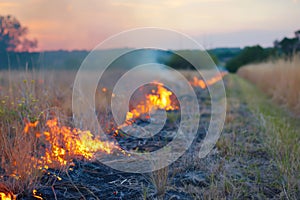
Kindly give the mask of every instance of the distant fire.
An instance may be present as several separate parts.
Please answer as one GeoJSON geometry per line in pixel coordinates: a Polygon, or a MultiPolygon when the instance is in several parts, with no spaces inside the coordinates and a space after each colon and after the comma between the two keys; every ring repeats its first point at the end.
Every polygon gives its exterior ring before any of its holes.
{"type": "Polygon", "coordinates": [[[192,86],[199,87],[203,89],[205,89],[208,85],[212,85],[221,80],[222,80],[222,78],[228,73],[226,72],[221,72],[220,75],[213,77],[210,79],[206,80],[206,83],[204,80],[200,79],[197,78],[199,77],[194,76],[192,81],[190,81],[190,83],[192,86]]]}
{"type": "MultiPolygon", "coordinates": [[[[150,94],[145,95],[145,100],[141,101],[136,105],[131,110],[127,112],[125,120],[125,122],[119,126],[117,128],[114,132],[114,135],[117,135],[119,131],[118,130],[133,123],[136,119],[142,116],[146,118],[150,118],[149,113],[152,110],[159,110],[157,109],[169,111],[174,110],[178,110],[179,106],[178,101],[175,101],[174,98],[170,98],[175,96],[171,91],[164,87],[162,83],[156,82],[154,82],[156,89],[152,89],[150,94]]],[[[212,77],[212,78],[205,81],[201,79],[198,79],[198,77],[194,76],[192,81],[190,81],[190,84],[195,87],[199,87],[202,89],[206,89],[208,85],[212,85],[221,80],[228,73],[226,72],[221,72],[220,75],[212,77]]]]}
{"type": "MultiPolygon", "coordinates": [[[[142,101],[136,105],[134,109],[131,109],[126,115],[126,121],[128,121],[132,119],[140,117],[143,113],[147,115],[153,108],[155,110],[160,109],[168,111],[171,110],[175,110],[179,109],[178,102],[175,101],[170,98],[173,94],[172,92],[164,87],[162,83],[156,82],[155,83],[157,88],[156,90],[152,90],[152,94],[150,94],[146,95],[146,97],[145,101],[142,101]]],[[[190,84],[195,87],[199,87],[203,89],[206,89],[208,85],[212,85],[221,80],[228,73],[226,72],[221,72],[220,75],[213,77],[205,82],[204,80],[200,79],[197,78],[199,77],[194,76],[192,81],[190,81],[190,84]]]]}
{"type": "Polygon", "coordinates": [[[140,117],[143,114],[147,114],[147,116],[152,109],[156,110],[159,109],[168,111],[171,110],[176,110],[179,108],[177,104],[173,100],[172,102],[171,96],[174,94],[169,90],[167,89],[160,83],[155,82],[155,86],[156,84],[156,89],[151,90],[152,94],[150,94],[146,95],[146,97],[145,101],[142,101],[137,104],[134,109],[133,109],[128,112],[127,113],[126,117],[126,121],[131,120],[131,119],[140,117]]]}

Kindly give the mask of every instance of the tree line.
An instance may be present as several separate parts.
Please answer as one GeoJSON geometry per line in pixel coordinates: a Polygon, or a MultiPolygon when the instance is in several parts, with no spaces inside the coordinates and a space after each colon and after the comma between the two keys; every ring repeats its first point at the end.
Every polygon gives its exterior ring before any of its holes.
{"type": "Polygon", "coordinates": [[[291,38],[284,37],[281,41],[275,40],[274,43],[273,47],[267,48],[262,48],[262,47],[258,45],[249,47],[245,47],[239,54],[227,62],[225,66],[229,72],[235,73],[241,66],[246,65],[252,63],[264,62],[270,59],[276,59],[280,58],[291,59],[291,57],[299,52],[300,52],[300,30],[296,31],[295,32],[295,37],[291,38]]]}

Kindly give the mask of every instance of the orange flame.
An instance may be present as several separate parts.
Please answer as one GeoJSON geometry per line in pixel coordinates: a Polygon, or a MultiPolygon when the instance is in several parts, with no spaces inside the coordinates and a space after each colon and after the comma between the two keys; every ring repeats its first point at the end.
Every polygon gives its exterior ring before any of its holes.
{"type": "MultiPolygon", "coordinates": [[[[37,131],[35,134],[38,139],[43,141],[43,155],[38,163],[40,164],[42,168],[54,167],[58,165],[63,166],[67,165],[73,158],[80,157],[88,160],[93,159],[96,152],[103,152],[110,155],[115,150],[119,150],[124,154],[123,150],[112,142],[102,141],[96,137],[88,130],[82,130],[65,126],[59,126],[57,118],[46,121],[46,130],[41,133],[37,131]]],[[[151,109],[163,109],[167,111],[179,109],[178,102],[173,100],[172,99],[172,92],[164,87],[162,83],[155,82],[157,88],[152,90],[152,93],[145,96],[147,98],[143,101],[139,102],[137,106],[129,111],[126,116],[126,120],[124,124],[118,127],[118,129],[129,124],[133,123],[131,120],[139,117],[145,114],[147,118],[151,109]]],[[[204,89],[209,85],[211,85],[219,81],[228,73],[224,72],[217,76],[210,79],[205,82],[195,76],[190,83],[194,86],[204,89]]],[[[31,122],[25,121],[24,133],[28,134],[31,129],[35,129],[38,125],[40,121],[31,122]]],[[[114,134],[118,134],[118,130],[116,129],[114,134]]],[[[107,92],[106,87],[103,91],[107,92]]]]}
{"type": "Polygon", "coordinates": [[[0,199],[3,200],[15,200],[16,198],[13,194],[9,192],[5,193],[6,192],[0,192],[0,199]]]}
{"type": "Polygon", "coordinates": [[[35,188],[32,192],[33,197],[35,197],[35,199],[43,200],[43,199],[39,194],[38,196],[37,191],[35,188]]]}
{"type": "MultiPolygon", "coordinates": [[[[153,90],[151,92],[155,94],[148,94],[146,97],[146,101],[143,101],[138,104],[135,109],[130,110],[126,115],[126,124],[130,123],[130,120],[135,118],[140,117],[141,114],[146,114],[153,109],[163,109],[168,111],[169,110],[176,110],[179,108],[178,107],[170,98],[173,93],[165,88],[162,83],[155,82],[156,85],[157,83],[157,91],[153,90]]],[[[226,72],[221,72],[220,74],[209,79],[205,82],[205,81],[195,76],[192,81],[190,81],[191,85],[205,89],[208,85],[212,85],[221,80],[228,73],[226,72]]],[[[119,128],[123,126],[122,124],[119,128]]]]}
{"type": "MultiPolygon", "coordinates": [[[[90,131],[82,131],[82,130],[65,126],[59,126],[57,118],[47,120],[46,124],[47,130],[43,132],[42,136],[45,140],[44,142],[45,144],[44,155],[41,157],[40,164],[44,164],[43,168],[54,167],[60,165],[67,165],[73,158],[78,157],[82,157],[89,160],[93,158],[96,152],[104,152],[110,155],[115,149],[122,150],[112,142],[102,141],[94,137],[90,131]]],[[[28,133],[29,129],[36,127],[37,123],[28,122],[25,126],[24,133],[28,133]]]]}
{"type": "Polygon", "coordinates": [[[163,87],[161,83],[155,82],[157,85],[157,91],[153,90],[151,92],[155,94],[148,94],[145,101],[141,101],[136,107],[137,108],[130,110],[132,111],[127,112],[126,119],[126,121],[139,117],[142,114],[147,114],[153,109],[163,109],[168,111],[169,110],[174,110],[178,109],[178,105],[174,105],[174,103],[171,99],[172,92],[163,87]]]}
{"type": "Polygon", "coordinates": [[[222,80],[222,78],[228,73],[226,72],[221,72],[220,74],[205,81],[201,79],[197,79],[199,78],[195,76],[193,77],[193,81],[190,81],[190,84],[195,87],[199,87],[203,89],[205,89],[207,86],[212,85],[221,80],[222,80]]]}
{"type": "MultiPolygon", "coordinates": [[[[96,137],[88,130],[83,131],[79,129],[66,126],[60,126],[57,118],[46,121],[46,130],[41,133],[39,132],[35,132],[36,137],[40,140],[42,140],[43,155],[37,162],[39,166],[33,166],[46,169],[49,167],[64,166],[71,162],[72,159],[78,157],[84,158],[89,160],[93,159],[96,152],[103,152],[110,155],[115,150],[119,150],[125,154],[124,150],[117,146],[112,142],[102,141],[96,137]]],[[[156,82],[157,86],[157,90],[152,90],[152,94],[148,94],[145,101],[141,101],[135,108],[127,112],[125,123],[117,128],[133,123],[131,120],[140,116],[143,114],[148,114],[153,109],[175,110],[179,109],[177,102],[172,100],[171,96],[174,94],[163,86],[163,84],[156,82]]],[[[194,86],[204,89],[209,85],[214,84],[222,79],[228,72],[222,72],[220,75],[213,77],[205,82],[197,77],[193,77],[193,81],[189,82],[194,86]]],[[[25,119],[25,126],[23,130],[25,134],[29,134],[30,130],[37,128],[39,121],[31,122],[25,119]]],[[[16,196],[9,192],[0,191],[0,200],[12,200],[16,199],[16,196]]],[[[38,195],[36,190],[33,190],[33,196],[38,199],[44,199],[38,195]]],[[[102,88],[103,93],[107,92],[107,88],[102,88]]],[[[118,134],[118,130],[116,129],[114,134],[118,134]]],[[[31,158],[35,160],[39,158],[33,157],[31,158]]],[[[116,95],[112,94],[112,98],[116,95]]]]}
{"type": "Polygon", "coordinates": [[[40,122],[36,121],[34,122],[30,122],[26,120],[25,121],[26,123],[24,128],[24,132],[27,133],[28,133],[30,127],[31,128],[35,128],[38,124],[40,122]]]}

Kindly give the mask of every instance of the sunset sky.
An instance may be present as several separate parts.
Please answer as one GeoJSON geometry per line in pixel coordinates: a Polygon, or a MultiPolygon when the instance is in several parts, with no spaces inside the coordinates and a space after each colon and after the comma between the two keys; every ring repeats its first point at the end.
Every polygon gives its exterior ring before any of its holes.
{"type": "Polygon", "coordinates": [[[246,45],[252,45],[259,44],[265,46],[271,46],[275,39],[281,39],[285,36],[293,36],[295,30],[300,29],[300,1],[294,0],[166,0],[162,1],[158,0],[58,0],[0,0],[0,15],[5,15],[9,14],[13,15],[19,19],[23,25],[29,27],[29,37],[38,39],[39,45],[38,50],[75,49],[91,49],[106,38],[122,31],[134,28],[149,26],[159,27],[171,29],[182,32],[194,38],[206,48],[223,47],[242,47],[246,45]]]}

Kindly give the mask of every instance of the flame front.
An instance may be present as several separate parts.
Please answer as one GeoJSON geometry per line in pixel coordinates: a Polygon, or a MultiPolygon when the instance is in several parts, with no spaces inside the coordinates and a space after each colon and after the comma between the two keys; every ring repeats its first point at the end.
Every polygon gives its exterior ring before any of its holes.
{"type": "Polygon", "coordinates": [[[126,114],[126,121],[128,121],[134,118],[140,117],[140,115],[145,114],[149,114],[149,112],[153,109],[157,110],[158,109],[166,110],[167,111],[172,110],[176,110],[179,108],[178,107],[174,101],[172,101],[171,97],[173,94],[172,92],[168,90],[160,83],[155,82],[156,85],[157,83],[157,90],[152,90],[152,94],[148,94],[145,101],[141,101],[136,107],[137,108],[133,109],[126,114]]]}
{"type": "Polygon", "coordinates": [[[16,198],[17,197],[10,192],[0,192],[0,199],[3,200],[15,200],[16,198]]]}
{"type": "MultiPolygon", "coordinates": [[[[96,152],[103,152],[107,154],[111,154],[113,150],[121,149],[112,142],[101,141],[100,139],[94,137],[92,133],[88,130],[84,131],[66,126],[59,126],[57,118],[47,120],[46,124],[47,130],[42,133],[43,137],[39,133],[39,137],[44,138],[45,147],[44,152],[45,150],[44,156],[41,157],[40,164],[44,164],[43,168],[54,167],[60,165],[65,165],[75,157],[82,157],[86,159],[92,159],[96,152]]],[[[33,123],[30,122],[25,125],[24,132],[28,133],[30,128],[36,127],[38,123],[37,122],[33,123]]]]}
{"type": "MultiPolygon", "coordinates": [[[[47,169],[50,167],[56,168],[62,166],[66,166],[71,163],[74,158],[83,158],[89,160],[93,159],[96,152],[102,152],[106,154],[111,154],[117,150],[125,155],[125,151],[113,142],[103,141],[96,137],[88,130],[82,130],[66,126],[60,125],[57,118],[54,118],[47,121],[41,132],[35,131],[38,127],[42,127],[40,121],[30,122],[25,119],[25,125],[23,130],[24,134],[34,134],[38,141],[37,148],[40,152],[41,158],[36,155],[31,158],[34,162],[33,167],[40,169],[47,169]]],[[[162,83],[155,82],[156,88],[151,91],[151,93],[145,96],[145,100],[140,102],[132,109],[127,114],[125,123],[120,126],[125,126],[133,123],[133,119],[143,116],[149,117],[149,112],[153,109],[157,110],[158,109],[169,111],[179,109],[178,101],[174,99],[174,94],[169,90],[164,87],[162,83]]],[[[220,75],[213,77],[205,82],[195,76],[191,82],[190,80],[191,85],[205,89],[208,85],[212,85],[221,80],[227,73],[223,71],[220,75]]],[[[6,192],[0,188],[0,200],[7,200],[16,199],[16,195],[11,192],[6,192]]],[[[33,190],[33,196],[38,199],[43,199],[38,195],[36,190],[33,190]]],[[[106,88],[102,88],[102,92],[104,93],[108,92],[106,88]]],[[[113,133],[118,134],[119,127],[113,133]]],[[[116,94],[111,94],[113,98],[116,94]]],[[[130,154],[126,154],[127,156],[131,156],[130,154]]],[[[59,176],[57,180],[61,179],[59,176]]]]}
{"type": "MultiPolygon", "coordinates": [[[[148,94],[145,101],[141,101],[136,107],[128,112],[127,112],[126,116],[126,120],[125,122],[129,123],[130,120],[136,118],[140,117],[143,114],[147,114],[153,109],[160,109],[168,111],[171,110],[176,110],[180,108],[176,105],[178,104],[173,101],[172,101],[171,97],[173,93],[165,88],[162,83],[154,82],[157,86],[157,91],[153,90],[152,89],[152,94],[148,94]]],[[[201,79],[198,79],[198,77],[194,76],[192,81],[190,81],[190,84],[195,87],[199,87],[202,89],[206,89],[208,85],[212,85],[221,80],[228,73],[226,72],[221,72],[220,74],[209,79],[205,81],[201,79]]]]}
{"type": "Polygon", "coordinates": [[[205,81],[201,79],[198,79],[198,77],[194,76],[192,81],[190,81],[190,84],[195,87],[199,87],[203,89],[206,89],[207,86],[212,85],[221,80],[222,80],[222,78],[228,73],[226,72],[221,72],[220,74],[209,79],[205,81]]]}
{"type": "MultiPolygon", "coordinates": [[[[45,131],[41,132],[35,132],[36,137],[41,141],[43,149],[42,148],[43,155],[38,162],[42,168],[55,167],[62,165],[64,166],[74,158],[79,157],[91,160],[96,152],[102,152],[110,155],[115,150],[119,150],[123,153],[125,152],[118,146],[113,143],[114,142],[102,141],[96,137],[88,130],[82,130],[65,126],[60,126],[57,118],[47,120],[45,131]]],[[[167,89],[160,83],[154,82],[156,88],[151,90],[151,93],[145,96],[145,100],[140,102],[126,114],[126,120],[124,124],[118,127],[115,131],[123,126],[133,123],[131,119],[135,119],[143,115],[149,118],[149,113],[152,109],[156,110],[159,109],[168,111],[173,110],[178,110],[179,106],[178,101],[174,100],[172,91],[167,89]]],[[[205,82],[195,76],[191,82],[190,80],[191,85],[204,89],[209,85],[211,85],[219,81],[228,73],[222,72],[220,75],[213,77],[205,82]]],[[[26,121],[24,129],[24,133],[28,134],[30,131],[38,126],[39,121],[32,122],[26,121]]],[[[102,92],[107,92],[106,87],[102,92]]]]}

